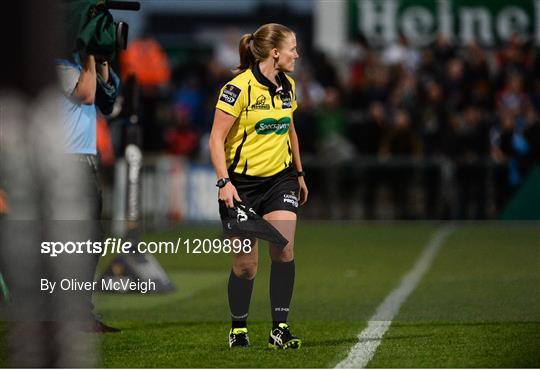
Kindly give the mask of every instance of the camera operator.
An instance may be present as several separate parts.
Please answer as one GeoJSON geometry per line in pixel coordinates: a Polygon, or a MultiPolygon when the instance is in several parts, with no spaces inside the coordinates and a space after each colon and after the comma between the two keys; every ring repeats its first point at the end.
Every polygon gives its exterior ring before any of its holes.
{"type": "MultiPolygon", "coordinates": [[[[110,68],[108,60],[103,56],[76,52],[69,58],[57,60],[56,64],[63,95],[61,108],[63,116],[63,125],[65,134],[64,150],[68,158],[76,164],[82,177],[81,181],[86,195],[83,199],[85,204],[81,204],[81,208],[89,209],[83,221],[85,229],[95,241],[102,239],[103,234],[100,223],[102,206],[102,197],[98,175],[98,162],[96,144],[97,106],[103,114],[109,114],[112,110],[119,86],[119,79],[115,72],[110,68]]],[[[87,331],[96,332],[117,332],[120,330],[104,324],[95,317],[93,313],[92,295],[88,292],[88,317],[88,323],[85,327],[87,331]]],[[[93,281],[99,255],[86,256],[90,261],[90,266],[84,274],[84,281],[93,281]]]]}

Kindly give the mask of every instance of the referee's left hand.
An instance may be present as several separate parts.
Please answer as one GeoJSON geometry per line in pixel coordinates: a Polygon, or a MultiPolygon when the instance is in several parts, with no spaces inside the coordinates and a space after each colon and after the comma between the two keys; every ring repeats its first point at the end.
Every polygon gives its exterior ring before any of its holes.
{"type": "Polygon", "coordinates": [[[308,189],[303,176],[299,176],[301,177],[298,177],[299,185],[299,204],[302,205],[306,203],[308,198],[308,189]]]}

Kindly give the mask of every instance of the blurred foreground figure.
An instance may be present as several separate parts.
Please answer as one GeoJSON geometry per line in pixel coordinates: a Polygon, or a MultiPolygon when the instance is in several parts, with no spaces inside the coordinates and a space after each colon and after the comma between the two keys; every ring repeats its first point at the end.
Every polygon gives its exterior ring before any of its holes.
{"type": "MultiPolygon", "coordinates": [[[[64,135],[64,140],[62,144],[66,159],[77,167],[79,184],[84,196],[79,202],[89,212],[60,219],[67,220],[81,220],[74,225],[80,233],[67,241],[84,243],[88,240],[99,243],[103,238],[103,231],[100,223],[102,210],[102,195],[98,173],[98,162],[96,141],[97,127],[97,106],[103,114],[111,113],[116,98],[119,85],[119,79],[109,66],[107,58],[85,53],[74,53],[69,57],[57,60],[57,71],[60,79],[63,95],[61,102],[61,107],[64,135]]],[[[107,326],[93,316],[92,291],[85,292],[87,303],[87,312],[82,318],[89,322],[84,329],[91,332],[116,332],[120,330],[107,326]]],[[[79,277],[81,282],[93,282],[95,272],[99,259],[100,254],[89,254],[84,262],[90,266],[86,274],[79,277]]],[[[85,258],[84,254],[79,258],[85,258]]]]}
{"type": "Polygon", "coordinates": [[[11,57],[4,59],[4,67],[0,72],[0,106],[2,113],[0,124],[0,174],[9,206],[8,213],[0,223],[0,267],[10,291],[10,301],[2,315],[7,320],[10,366],[19,367],[95,367],[94,340],[80,329],[84,324],[85,300],[78,294],[50,294],[39,289],[42,279],[60,280],[64,278],[79,277],[89,273],[90,265],[85,257],[66,257],[54,258],[40,253],[40,243],[45,240],[77,240],[86,236],[74,223],[60,220],[86,220],[90,213],[79,171],[62,153],[63,130],[61,113],[59,109],[60,91],[56,85],[57,76],[54,67],[54,57],[61,54],[60,37],[61,15],[54,1],[22,0],[10,4],[10,11],[1,12],[2,44],[11,57]]]}

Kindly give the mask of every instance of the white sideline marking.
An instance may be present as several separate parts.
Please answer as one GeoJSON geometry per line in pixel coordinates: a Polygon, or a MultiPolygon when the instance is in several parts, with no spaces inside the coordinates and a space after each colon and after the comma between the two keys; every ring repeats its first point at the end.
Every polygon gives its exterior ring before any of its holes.
{"type": "Polygon", "coordinates": [[[416,287],[425,273],[431,265],[435,256],[442,245],[444,240],[453,230],[454,228],[446,227],[437,231],[426,246],[412,269],[404,275],[399,286],[386,297],[375,313],[370,319],[367,326],[358,336],[359,342],[354,345],[345,359],[336,365],[336,368],[363,368],[367,365],[374,355],[385,334],[399,310],[410,294],[416,287]]]}

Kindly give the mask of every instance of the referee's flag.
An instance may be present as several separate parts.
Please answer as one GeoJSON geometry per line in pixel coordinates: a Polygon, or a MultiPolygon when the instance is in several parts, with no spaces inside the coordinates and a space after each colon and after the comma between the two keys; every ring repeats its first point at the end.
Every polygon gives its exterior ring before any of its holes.
{"type": "Polygon", "coordinates": [[[241,202],[234,200],[234,208],[227,207],[224,202],[220,201],[220,212],[222,215],[222,222],[224,229],[226,235],[233,237],[235,236],[243,238],[257,238],[266,240],[278,247],[283,248],[288,244],[288,240],[271,224],[256,213],[245,201],[241,202]]]}

